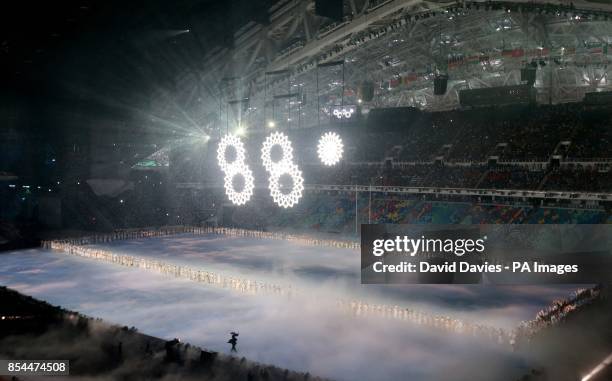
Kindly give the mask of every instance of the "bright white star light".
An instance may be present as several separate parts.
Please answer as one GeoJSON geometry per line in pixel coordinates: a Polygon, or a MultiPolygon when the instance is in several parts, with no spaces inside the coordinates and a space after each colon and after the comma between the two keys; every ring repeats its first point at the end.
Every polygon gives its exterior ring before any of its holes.
{"type": "Polygon", "coordinates": [[[251,170],[243,162],[238,165],[229,167],[229,170],[225,172],[224,183],[226,194],[232,203],[238,205],[244,205],[250,199],[253,194],[254,186],[254,179],[251,170]],[[235,190],[233,182],[234,178],[239,175],[243,177],[244,181],[243,189],[239,192],[235,190]]]}
{"type": "Polygon", "coordinates": [[[302,173],[295,164],[291,163],[279,167],[271,173],[269,180],[269,187],[272,198],[276,204],[284,208],[290,208],[297,204],[302,196],[304,188],[304,181],[302,175],[302,173]],[[285,195],[281,190],[279,181],[281,176],[287,174],[293,179],[293,186],[291,192],[285,195]]]}
{"type": "Polygon", "coordinates": [[[339,135],[333,132],[329,132],[323,135],[322,135],[319,141],[317,149],[318,155],[322,163],[327,166],[332,166],[338,163],[342,157],[343,151],[343,145],[342,140],[339,135]]]}
{"type": "Polygon", "coordinates": [[[263,143],[261,156],[263,165],[268,172],[278,171],[293,162],[293,150],[290,142],[287,136],[280,132],[275,132],[268,136],[263,143]],[[274,163],[271,157],[271,148],[277,145],[282,149],[282,158],[274,163]]]}
{"type": "Polygon", "coordinates": [[[218,163],[224,173],[227,173],[230,167],[234,167],[244,163],[245,159],[245,150],[244,145],[238,136],[232,134],[228,134],[223,137],[219,143],[217,151],[217,155],[218,163]],[[236,155],[235,160],[228,162],[225,156],[228,147],[233,147],[235,151],[236,155]]]}

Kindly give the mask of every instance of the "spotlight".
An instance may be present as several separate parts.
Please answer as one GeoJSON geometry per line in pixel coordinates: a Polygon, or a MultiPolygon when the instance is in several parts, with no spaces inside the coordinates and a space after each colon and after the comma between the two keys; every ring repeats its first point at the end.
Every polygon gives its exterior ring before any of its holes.
{"type": "Polygon", "coordinates": [[[267,124],[269,128],[275,128],[276,126],[276,124],[274,120],[272,120],[268,121],[268,124],[267,124]]]}
{"type": "Polygon", "coordinates": [[[236,134],[240,136],[244,136],[246,133],[246,128],[245,126],[239,125],[236,131],[236,134]]]}
{"type": "Polygon", "coordinates": [[[317,149],[318,155],[322,163],[327,166],[332,166],[338,163],[342,156],[343,152],[343,144],[341,138],[337,134],[332,132],[328,132],[322,136],[319,141],[317,149]]]}

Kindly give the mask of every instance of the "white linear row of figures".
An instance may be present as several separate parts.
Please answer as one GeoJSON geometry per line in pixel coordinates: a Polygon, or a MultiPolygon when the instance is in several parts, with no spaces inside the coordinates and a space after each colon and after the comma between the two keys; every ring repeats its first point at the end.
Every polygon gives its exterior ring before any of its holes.
{"type": "MultiPolygon", "coordinates": [[[[308,297],[308,293],[301,292],[295,287],[239,278],[197,268],[169,263],[153,259],[118,253],[114,251],[96,247],[86,246],[89,244],[110,242],[116,240],[163,236],[182,233],[207,234],[220,234],[237,237],[290,240],[312,245],[356,249],[359,243],[316,239],[281,233],[261,232],[242,229],[203,227],[187,227],[172,227],[164,229],[121,231],[78,238],[44,242],[42,247],[72,255],[128,267],[133,267],[149,271],[235,291],[250,295],[267,294],[308,297]]],[[[508,343],[510,335],[505,331],[491,326],[470,323],[442,315],[435,315],[394,305],[375,304],[357,300],[349,300],[338,298],[336,303],[340,309],[356,316],[373,315],[410,322],[455,333],[486,337],[502,343],[508,343]]]]}
{"type": "Polygon", "coordinates": [[[134,267],[162,274],[216,286],[237,291],[248,294],[269,293],[283,295],[288,295],[292,294],[292,290],[291,286],[282,286],[274,284],[238,278],[187,266],[178,265],[158,260],[124,254],[119,254],[113,251],[99,248],[76,245],[64,242],[50,242],[50,249],[72,255],[128,267],[134,267]]]}
{"type": "MultiPolygon", "coordinates": [[[[68,254],[128,267],[132,267],[232,290],[251,295],[262,294],[270,294],[288,296],[308,296],[292,285],[283,285],[239,278],[188,266],[182,266],[157,260],[118,253],[114,251],[86,246],[90,244],[104,243],[120,240],[167,236],[188,233],[197,235],[214,234],[235,237],[286,240],[308,245],[349,249],[359,249],[359,243],[355,242],[318,239],[304,236],[281,233],[218,227],[171,226],[162,228],[121,230],[110,233],[61,240],[43,241],[42,247],[68,254]]],[[[510,331],[482,324],[468,322],[443,315],[436,315],[395,305],[376,304],[358,300],[348,300],[340,298],[335,302],[340,308],[354,316],[367,316],[371,315],[405,321],[446,331],[489,339],[501,344],[514,346],[529,341],[544,329],[562,323],[569,315],[594,302],[600,297],[599,287],[576,290],[571,297],[562,301],[556,301],[549,307],[542,310],[534,320],[522,322],[516,329],[510,331]]]]}
{"type": "Polygon", "coordinates": [[[47,249],[51,249],[51,244],[55,242],[66,243],[74,245],[83,245],[113,242],[113,241],[146,238],[170,236],[180,234],[185,234],[204,235],[211,234],[222,235],[228,237],[240,237],[289,241],[309,246],[328,247],[357,250],[361,249],[358,241],[322,239],[304,235],[293,234],[281,232],[274,232],[224,227],[207,226],[203,227],[183,225],[173,226],[119,230],[109,233],[98,233],[86,236],[57,240],[42,241],[41,246],[47,249]]]}
{"type": "MultiPolygon", "coordinates": [[[[119,254],[113,251],[94,247],[81,246],[59,241],[50,241],[49,249],[71,255],[127,267],[133,267],[161,274],[240,292],[248,295],[269,294],[284,296],[307,296],[307,294],[289,285],[281,285],[229,276],[222,274],[182,265],[178,265],[158,260],[124,254],[119,254]]],[[[478,324],[469,323],[449,316],[435,315],[394,305],[376,304],[353,300],[338,299],[336,303],[341,309],[355,316],[375,315],[387,318],[408,321],[413,323],[460,334],[465,334],[493,339],[501,343],[508,343],[510,335],[502,329],[478,324]]]]}

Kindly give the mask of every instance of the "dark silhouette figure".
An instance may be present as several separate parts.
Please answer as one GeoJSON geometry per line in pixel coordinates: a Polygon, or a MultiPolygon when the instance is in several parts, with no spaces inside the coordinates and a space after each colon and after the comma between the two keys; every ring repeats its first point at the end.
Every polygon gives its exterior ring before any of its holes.
{"type": "Polygon", "coordinates": [[[209,352],[202,350],[200,354],[200,362],[204,368],[210,370],[212,369],[212,365],[215,361],[217,354],[216,352],[209,352]]]}
{"type": "Polygon", "coordinates": [[[166,342],[164,346],[165,346],[166,354],[165,361],[170,362],[177,362],[177,364],[180,360],[179,352],[178,350],[180,342],[179,340],[175,338],[175,339],[166,342]]]}
{"type": "Polygon", "coordinates": [[[232,347],[231,348],[231,352],[237,352],[236,345],[238,340],[237,338],[239,335],[239,333],[234,332],[230,332],[231,338],[232,339],[228,340],[228,343],[230,343],[232,347]]]}

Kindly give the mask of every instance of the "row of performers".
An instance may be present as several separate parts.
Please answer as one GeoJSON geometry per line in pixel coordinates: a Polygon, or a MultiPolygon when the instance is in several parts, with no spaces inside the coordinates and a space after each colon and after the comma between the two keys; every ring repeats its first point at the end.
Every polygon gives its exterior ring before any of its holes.
{"type": "Polygon", "coordinates": [[[74,238],[51,241],[42,241],[41,246],[47,249],[51,248],[52,242],[61,242],[74,245],[83,245],[105,243],[121,240],[128,240],[145,238],[170,236],[180,234],[187,234],[204,235],[211,234],[222,235],[230,237],[238,237],[279,240],[283,240],[311,246],[332,247],[346,249],[360,249],[360,243],[355,241],[323,239],[304,235],[299,235],[280,232],[269,232],[265,231],[213,226],[202,227],[192,226],[167,226],[169,227],[134,229],[118,230],[108,233],[100,233],[74,238]]]}

